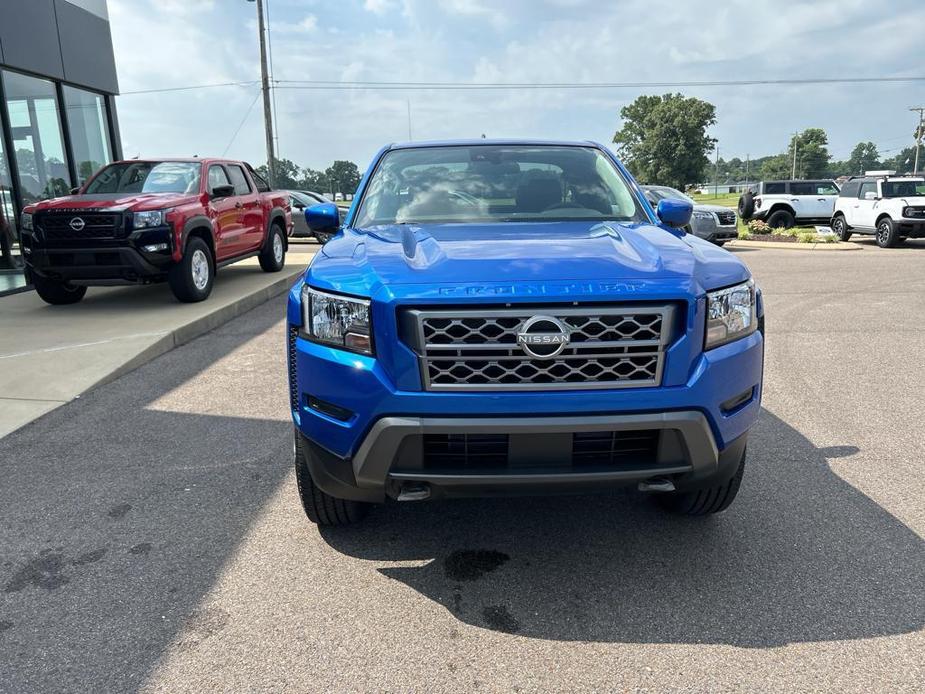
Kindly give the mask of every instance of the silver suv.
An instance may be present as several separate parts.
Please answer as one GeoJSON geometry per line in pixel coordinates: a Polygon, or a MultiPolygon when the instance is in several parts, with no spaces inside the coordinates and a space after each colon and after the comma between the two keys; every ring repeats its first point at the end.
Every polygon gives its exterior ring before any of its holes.
{"type": "Polygon", "coordinates": [[[737,217],[734,210],[721,206],[696,203],[694,200],[673,188],[665,186],[643,185],[641,187],[647,200],[654,210],[661,199],[678,199],[690,202],[693,206],[693,213],[686,231],[722,247],[725,242],[737,238],[737,217]]]}
{"type": "Polygon", "coordinates": [[[839,194],[839,186],[832,180],[822,179],[820,180],[792,180],[759,182],[751,186],[739,199],[738,210],[743,220],[759,219],[765,221],[773,228],[790,228],[796,225],[813,224],[828,224],[831,218],[836,200],[839,194]]]}

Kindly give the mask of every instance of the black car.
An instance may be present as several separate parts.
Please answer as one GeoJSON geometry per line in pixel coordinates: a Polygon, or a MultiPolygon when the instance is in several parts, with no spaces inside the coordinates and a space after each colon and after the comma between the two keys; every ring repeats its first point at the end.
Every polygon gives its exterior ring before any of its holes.
{"type": "Polygon", "coordinates": [[[284,191],[289,195],[292,208],[293,232],[292,237],[314,237],[322,244],[327,242],[333,234],[312,231],[307,225],[304,211],[309,207],[331,201],[320,194],[309,191],[295,191],[284,191]]]}

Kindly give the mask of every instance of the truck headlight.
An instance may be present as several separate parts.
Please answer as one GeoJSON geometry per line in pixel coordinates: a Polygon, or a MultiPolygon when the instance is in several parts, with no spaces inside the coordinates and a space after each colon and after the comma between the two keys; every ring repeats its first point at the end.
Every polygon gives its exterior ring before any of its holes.
{"type": "Polygon", "coordinates": [[[302,291],[302,307],[304,328],[309,337],[319,342],[365,354],[372,354],[369,308],[369,300],[336,295],[312,289],[306,285],[302,291]]]}
{"type": "Polygon", "coordinates": [[[757,326],[755,282],[751,279],[746,282],[735,286],[707,293],[707,313],[705,349],[710,349],[744,337],[754,332],[757,326]]]}
{"type": "Polygon", "coordinates": [[[713,220],[713,213],[706,211],[693,211],[693,217],[700,219],[709,220],[713,220]]]}
{"type": "Polygon", "coordinates": [[[133,215],[133,228],[138,229],[162,226],[166,224],[166,218],[167,210],[155,210],[153,211],[135,212],[133,215]]]}
{"type": "Polygon", "coordinates": [[[21,216],[21,230],[33,231],[33,216],[31,213],[27,213],[23,212],[21,216]]]}

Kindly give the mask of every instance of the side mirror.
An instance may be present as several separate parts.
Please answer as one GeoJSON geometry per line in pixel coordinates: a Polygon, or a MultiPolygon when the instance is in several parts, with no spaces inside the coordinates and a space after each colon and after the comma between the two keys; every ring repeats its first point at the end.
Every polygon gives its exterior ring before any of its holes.
{"type": "Polygon", "coordinates": [[[293,208],[297,210],[303,210],[305,209],[305,205],[303,203],[299,202],[295,202],[294,204],[293,202],[293,208]]]}
{"type": "Polygon", "coordinates": [[[340,216],[339,211],[336,205],[332,203],[322,203],[310,207],[305,210],[305,216],[307,225],[312,231],[316,231],[334,233],[340,229],[340,216]]]}
{"type": "Polygon", "coordinates": [[[865,193],[864,198],[866,200],[876,200],[877,196],[876,192],[870,191],[869,191],[865,193]]]}
{"type": "Polygon", "coordinates": [[[664,224],[673,228],[682,228],[688,225],[692,216],[693,210],[692,204],[686,201],[670,199],[663,199],[658,202],[656,213],[659,220],[664,224]]]}
{"type": "Polygon", "coordinates": [[[235,195],[235,187],[232,185],[221,185],[213,187],[211,194],[212,199],[231,197],[235,195]]]}
{"type": "Polygon", "coordinates": [[[75,195],[79,194],[80,190],[79,186],[71,189],[69,190],[70,195],[75,195]]]}

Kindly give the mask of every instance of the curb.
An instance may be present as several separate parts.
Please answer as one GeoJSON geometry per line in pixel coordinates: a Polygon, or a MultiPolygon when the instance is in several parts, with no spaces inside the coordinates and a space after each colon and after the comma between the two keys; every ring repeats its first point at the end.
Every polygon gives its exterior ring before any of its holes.
{"type": "Polygon", "coordinates": [[[733,248],[773,249],[777,250],[800,251],[850,251],[863,250],[863,247],[852,243],[841,242],[833,243],[815,243],[783,242],[779,243],[762,241],[752,241],[735,239],[727,244],[733,248]]]}
{"type": "Polygon", "coordinates": [[[255,292],[242,297],[223,307],[209,314],[180,327],[166,335],[128,361],[86,388],[80,395],[87,393],[101,386],[111,382],[136,369],[159,356],[195,339],[215,329],[273,298],[288,291],[299,275],[304,272],[304,268],[299,268],[255,292]]]}

